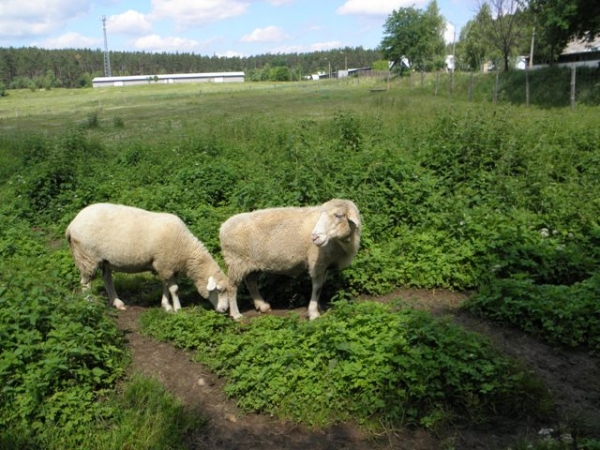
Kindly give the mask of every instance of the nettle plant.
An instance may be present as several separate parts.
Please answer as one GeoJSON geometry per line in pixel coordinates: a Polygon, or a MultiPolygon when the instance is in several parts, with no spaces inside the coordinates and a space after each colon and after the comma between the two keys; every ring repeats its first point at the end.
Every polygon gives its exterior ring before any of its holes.
{"type": "Polygon", "coordinates": [[[3,344],[0,359],[0,425],[10,430],[20,429],[41,436],[51,428],[57,426],[67,430],[75,430],[92,422],[102,411],[103,405],[96,400],[108,391],[123,374],[125,358],[121,335],[105,312],[104,305],[91,302],[70,295],[53,284],[44,284],[41,280],[33,281],[15,272],[11,274],[11,284],[0,285],[0,340],[3,344]]]}
{"type": "Polygon", "coordinates": [[[391,306],[372,302],[351,303],[341,301],[335,303],[330,312],[317,321],[304,321],[294,314],[287,317],[263,316],[246,323],[233,323],[218,315],[198,308],[185,310],[180,315],[165,315],[151,309],[142,316],[143,330],[155,338],[170,341],[181,347],[197,350],[196,358],[226,379],[225,392],[236,399],[240,407],[249,411],[264,412],[296,420],[314,426],[323,426],[337,421],[356,420],[371,427],[383,423],[432,427],[464,415],[481,420],[499,412],[520,414],[536,405],[541,392],[524,372],[494,351],[490,343],[447,322],[434,319],[430,314],[413,310],[397,310],[391,306]]]}

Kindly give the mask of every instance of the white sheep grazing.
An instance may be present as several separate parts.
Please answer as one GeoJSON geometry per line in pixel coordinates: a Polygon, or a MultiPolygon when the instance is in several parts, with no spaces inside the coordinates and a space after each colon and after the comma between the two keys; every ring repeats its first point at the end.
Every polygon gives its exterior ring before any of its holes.
{"type": "Polygon", "coordinates": [[[319,317],[319,298],[326,276],[327,270],[331,268],[343,269],[349,266],[357,253],[360,245],[361,223],[359,210],[353,202],[348,200],[333,199],[320,206],[264,209],[235,215],[222,224],[220,230],[220,239],[222,254],[228,267],[228,274],[233,290],[230,296],[230,315],[236,319],[241,317],[237,306],[236,293],[240,283],[244,280],[257,310],[264,312],[270,311],[270,305],[262,298],[257,285],[257,272],[266,272],[290,275],[296,275],[308,271],[312,281],[312,292],[307,314],[311,320],[319,317]]]}
{"type": "Polygon", "coordinates": [[[81,283],[85,289],[90,289],[92,280],[98,269],[102,268],[104,283],[109,299],[117,309],[126,310],[125,304],[117,297],[112,278],[112,271],[131,273],[151,271],[157,274],[163,282],[162,306],[167,311],[176,311],[181,308],[175,277],[179,274],[187,276],[194,282],[201,296],[209,299],[217,311],[225,312],[229,305],[228,297],[231,290],[229,280],[201,242],[192,234],[181,219],[172,214],[152,212],[128,206],[105,203],[99,203],[84,207],[67,227],[66,235],[74,261],[81,273],[81,283]],[[169,294],[172,300],[172,307],[169,301],[169,294]]]}

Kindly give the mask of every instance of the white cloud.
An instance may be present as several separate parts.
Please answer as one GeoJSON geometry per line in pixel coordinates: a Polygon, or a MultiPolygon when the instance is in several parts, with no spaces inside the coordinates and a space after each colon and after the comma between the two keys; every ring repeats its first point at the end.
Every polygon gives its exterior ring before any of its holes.
{"type": "Polygon", "coordinates": [[[101,39],[87,37],[75,32],[70,32],[55,38],[49,38],[38,44],[32,44],[44,48],[51,49],[72,48],[99,48],[103,45],[101,39]]]}
{"type": "Polygon", "coordinates": [[[67,0],[48,0],[44,1],[32,0],[10,1],[0,0],[0,37],[20,37],[32,35],[41,36],[60,29],[71,19],[76,18],[88,12],[90,8],[90,0],[75,1],[67,0]]]}
{"type": "Polygon", "coordinates": [[[339,41],[332,41],[328,42],[315,43],[310,45],[284,45],[273,48],[270,52],[274,54],[283,53],[283,54],[294,53],[306,53],[311,52],[324,51],[341,48],[345,45],[339,41]]]}
{"type": "Polygon", "coordinates": [[[162,37],[156,34],[152,34],[136,39],[133,44],[135,48],[141,51],[156,52],[196,52],[205,48],[206,44],[200,42],[193,39],[174,37],[162,37]]]}
{"type": "Polygon", "coordinates": [[[310,51],[324,51],[342,47],[343,46],[341,42],[339,41],[331,41],[329,42],[317,43],[310,45],[310,51]]]}
{"type": "Polygon", "coordinates": [[[137,34],[137,35],[149,32],[152,28],[151,24],[147,19],[145,15],[133,10],[129,10],[121,14],[110,16],[107,21],[107,30],[112,33],[131,34],[137,34]]]}
{"type": "Polygon", "coordinates": [[[249,34],[242,37],[241,40],[243,42],[280,42],[290,37],[282,30],[283,29],[273,26],[269,26],[265,28],[258,28],[253,31],[249,34]]]}
{"type": "Polygon", "coordinates": [[[285,45],[283,46],[279,46],[270,50],[269,53],[276,54],[286,54],[299,53],[303,53],[307,52],[307,47],[302,45],[285,45]]]}
{"type": "Polygon", "coordinates": [[[290,4],[294,3],[294,0],[270,0],[267,2],[275,6],[280,6],[286,4],[290,4]]]}
{"type": "Polygon", "coordinates": [[[417,6],[424,5],[427,0],[355,0],[347,0],[345,4],[336,10],[337,14],[344,15],[379,15],[383,16],[391,14],[393,10],[405,7],[417,6]]]}
{"type": "Polygon", "coordinates": [[[197,0],[193,1],[187,0],[151,0],[152,7],[152,11],[148,17],[152,20],[164,20],[162,19],[174,20],[179,29],[183,29],[208,23],[215,22],[242,15],[246,13],[249,5],[248,1],[238,0],[197,0]]]}
{"type": "Polygon", "coordinates": [[[243,57],[245,56],[241,53],[234,51],[229,50],[231,51],[227,51],[224,53],[217,53],[217,56],[220,57],[230,58],[235,57],[243,57]]]}

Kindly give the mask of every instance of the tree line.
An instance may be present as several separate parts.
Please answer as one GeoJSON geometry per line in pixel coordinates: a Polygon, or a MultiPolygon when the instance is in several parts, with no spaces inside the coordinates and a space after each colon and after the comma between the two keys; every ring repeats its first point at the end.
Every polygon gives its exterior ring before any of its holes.
{"type": "MultiPolygon", "coordinates": [[[[381,60],[381,53],[377,50],[346,47],[332,50],[307,53],[273,54],[265,54],[246,57],[228,57],[199,55],[192,53],[172,53],[130,52],[110,51],[111,76],[143,75],[154,75],[172,73],[184,73],[244,71],[248,81],[274,80],[278,81],[297,80],[312,73],[343,70],[347,67],[371,67],[375,61],[381,60]]],[[[65,88],[91,87],[93,77],[104,76],[104,52],[100,49],[66,49],[52,50],[33,47],[11,48],[0,48],[0,84],[4,89],[65,87],[65,88]]]]}
{"type": "Polygon", "coordinates": [[[475,17],[467,22],[450,44],[445,44],[444,35],[447,21],[440,13],[436,0],[431,0],[423,11],[414,7],[399,8],[389,15],[385,24],[381,48],[384,58],[395,63],[396,70],[401,71],[408,69],[426,71],[438,69],[446,65],[447,55],[454,55],[454,69],[480,70],[485,62],[508,71],[515,57],[522,55],[534,63],[553,64],[571,40],[580,39],[591,41],[600,34],[600,2],[585,0],[479,0],[475,17]]]}
{"type": "MultiPolygon", "coordinates": [[[[441,14],[436,0],[431,0],[424,10],[413,7],[398,8],[389,15],[384,26],[384,33],[379,49],[352,48],[348,47],[308,53],[267,54],[244,57],[209,56],[184,53],[110,52],[112,76],[141,75],[155,75],[173,73],[244,71],[247,81],[282,81],[299,80],[307,75],[319,72],[331,73],[348,68],[370,67],[377,70],[388,70],[387,60],[394,62],[394,71],[402,72],[406,70],[431,71],[448,68],[448,55],[453,55],[452,69],[478,71],[486,62],[508,71],[514,58],[522,54],[535,63],[552,64],[573,38],[592,40],[600,33],[600,3],[587,0],[479,0],[477,13],[460,31],[459,37],[449,44],[443,39],[447,21],[441,14]]],[[[80,49],[47,50],[34,47],[18,48],[0,48],[0,97],[7,89],[64,87],[70,88],[91,86],[93,77],[104,76],[104,54],[102,50],[80,49]]]]}

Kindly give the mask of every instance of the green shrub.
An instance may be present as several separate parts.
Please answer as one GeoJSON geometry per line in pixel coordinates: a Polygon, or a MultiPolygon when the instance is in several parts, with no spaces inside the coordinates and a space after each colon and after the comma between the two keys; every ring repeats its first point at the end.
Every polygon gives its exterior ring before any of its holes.
{"type": "Polygon", "coordinates": [[[383,304],[368,302],[357,303],[337,302],[330,312],[317,321],[306,322],[293,315],[286,318],[263,316],[247,324],[233,323],[211,311],[187,310],[175,317],[150,310],[142,316],[143,331],[159,339],[168,340],[181,347],[197,350],[196,357],[227,380],[225,390],[246,410],[275,414],[317,426],[357,418],[365,424],[419,425],[431,427],[464,415],[482,420],[496,413],[522,413],[536,404],[541,391],[532,388],[528,376],[493,350],[490,343],[447,322],[434,319],[426,313],[413,310],[396,311],[383,304]]]}
{"type": "Polygon", "coordinates": [[[124,353],[120,334],[111,320],[106,316],[104,307],[92,302],[73,297],[52,285],[45,285],[38,281],[34,282],[13,272],[11,284],[0,285],[0,339],[3,349],[0,359],[0,428],[17,429],[21,428],[29,430],[32,435],[43,437],[48,427],[56,426],[74,434],[95,419],[104,406],[96,401],[103,392],[113,389],[115,383],[123,374],[124,353]]]}
{"type": "Polygon", "coordinates": [[[538,285],[528,278],[495,279],[481,289],[479,293],[469,299],[466,305],[467,309],[495,320],[511,323],[532,334],[541,337],[546,341],[555,344],[570,347],[584,346],[596,352],[600,352],[600,279],[600,275],[596,274],[589,278],[570,286],[560,285],[538,285]]]}

